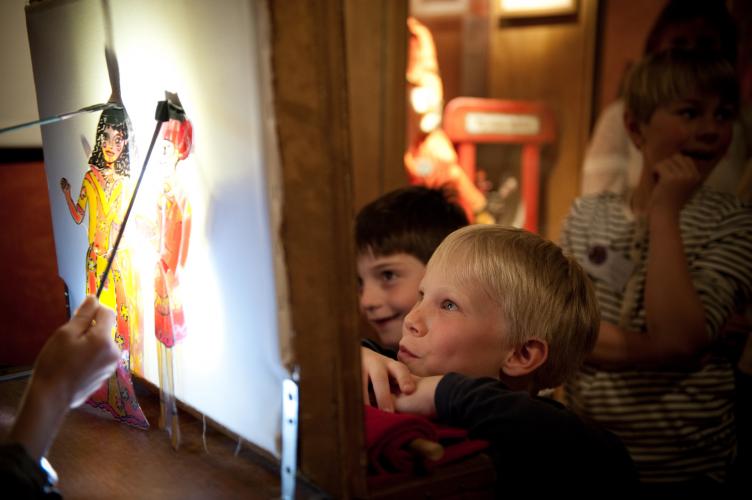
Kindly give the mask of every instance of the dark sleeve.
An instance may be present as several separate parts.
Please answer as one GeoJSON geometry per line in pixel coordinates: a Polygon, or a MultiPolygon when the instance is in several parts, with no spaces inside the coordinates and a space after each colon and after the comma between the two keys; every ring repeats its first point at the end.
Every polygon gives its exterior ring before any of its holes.
{"type": "Polygon", "coordinates": [[[488,378],[472,379],[451,372],[443,377],[436,388],[435,401],[438,420],[448,425],[468,429],[470,437],[487,440],[490,444],[490,454],[496,468],[498,479],[501,485],[513,478],[516,484],[528,483],[553,492],[568,492],[590,495],[606,494],[612,496],[614,491],[633,492],[637,482],[635,469],[625,448],[615,436],[597,427],[582,421],[573,413],[557,402],[549,399],[533,397],[523,391],[513,391],[497,380],[488,378]]]}
{"type": "Polygon", "coordinates": [[[58,491],[50,484],[47,474],[39,465],[30,458],[22,446],[16,443],[0,445],[0,490],[4,498],[17,498],[34,499],[38,498],[51,499],[57,499],[62,498],[58,491]]]}
{"type": "Polygon", "coordinates": [[[397,360],[397,352],[391,349],[385,348],[376,342],[370,339],[361,339],[361,346],[365,347],[382,355],[397,360]]]}
{"type": "MultiPolygon", "coordinates": [[[[735,373],[736,405],[737,439],[737,462],[747,464],[752,466],[752,374],[745,373],[736,368],[735,373]]],[[[752,470],[751,466],[748,470],[752,470]]]]}

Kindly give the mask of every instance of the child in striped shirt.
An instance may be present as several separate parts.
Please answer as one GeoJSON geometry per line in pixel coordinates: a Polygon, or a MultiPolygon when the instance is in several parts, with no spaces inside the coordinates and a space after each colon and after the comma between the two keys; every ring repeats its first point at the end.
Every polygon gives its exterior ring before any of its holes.
{"type": "Polygon", "coordinates": [[[671,51],[649,56],[634,67],[626,83],[625,125],[634,144],[641,151],[644,164],[638,186],[625,196],[606,192],[576,200],[563,229],[562,246],[574,255],[593,280],[601,311],[601,324],[596,347],[577,376],[565,385],[568,402],[576,412],[601,424],[621,438],[637,465],[645,498],[727,493],[725,483],[735,453],[734,386],[732,367],[719,350],[719,332],[733,310],[752,295],[752,209],[732,195],[703,188],[702,184],[728,150],[739,101],[736,75],[731,65],[712,54],[671,51]]]}

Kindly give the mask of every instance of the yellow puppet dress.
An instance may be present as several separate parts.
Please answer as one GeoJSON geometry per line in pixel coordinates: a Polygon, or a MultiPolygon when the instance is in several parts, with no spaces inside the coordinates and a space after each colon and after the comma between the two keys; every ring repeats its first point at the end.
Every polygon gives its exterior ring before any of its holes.
{"type": "Polygon", "coordinates": [[[118,258],[114,260],[107,278],[102,276],[105,270],[110,253],[110,244],[117,233],[120,222],[121,202],[124,184],[121,177],[111,169],[100,169],[91,165],[84,177],[78,201],[74,203],[70,195],[69,189],[64,189],[70,213],[77,224],[82,222],[88,205],[89,214],[88,237],[89,245],[86,255],[86,294],[95,295],[101,280],[105,278],[105,285],[100,296],[100,302],[116,311],[116,322],[112,334],[121,351],[121,358],[114,375],[87,399],[87,404],[107,412],[115,419],[140,428],[148,428],[148,423],[136,399],[129,370],[130,319],[128,303],[124,288],[118,258]]]}

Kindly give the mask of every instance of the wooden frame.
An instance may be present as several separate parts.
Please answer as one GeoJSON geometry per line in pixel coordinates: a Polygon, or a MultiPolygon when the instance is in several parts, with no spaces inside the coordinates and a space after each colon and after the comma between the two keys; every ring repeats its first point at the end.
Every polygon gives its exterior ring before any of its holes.
{"type": "Polygon", "coordinates": [[[365,484],[359,350],[357,339],[357,312],[352,231],[352,170],[350,153],[344,8],[342,0],[307,1],[294,0],[285,2],[268,2],[271,24],[273,85],[284,198],[282,213],[282,237],[288,276],[290,307],[294,336],[292,343],[294,361],[300,369],[299,472],[336,498],[365,497],[365,484]]]}
{"type": "Polygon", "coordinates": [[[351,0],[344,3],[350,127],[351,161],[353,169],[353,208],[357,210],[381,194],[406,185],[407,177],[403,164],[406,119],[405,114],[406,93],[405,74],[407,55],[407,0],[392,0],[384,2],[369,0],[351,0]]]}
{"type": "Polygon", "coordinates": [[[481,455],[425,476],[386,487],[367,486],[362,407],[360,361],[353,224],[355,211],[362,204],[406,182],[403,165],[404,131],[407,0],[374,3],[369,0],[323,0],[319,2],[268,2],[271,23],[273,88],[281,168],[282,214],[281,236],[288,279],[293,336],[291,358],[300,373],[299,473],[334,498],[405,498],[423,494],[436,498],[457,497],[488,497],[496,476],[488,456],[481,455]],[[363,120],[379,116],[363,130],[363,120]]]}

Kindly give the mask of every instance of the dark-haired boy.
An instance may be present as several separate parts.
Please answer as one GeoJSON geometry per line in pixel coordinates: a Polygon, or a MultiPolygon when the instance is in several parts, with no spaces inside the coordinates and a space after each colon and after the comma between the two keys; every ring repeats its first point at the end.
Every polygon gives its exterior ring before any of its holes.
{"type": "Polygon", "coordinates": [[[469,223],[462,208],[453,202],[448,191],[417,186],[396,189],[381,196],[361,209],[356,218],[357,273],[361,312],[376,332],[381,346],[388,349],[396,350],[402,334],[402,323],[405,316],[412,308],[418,297],[418,286],[425,272],[426,263],[443,239],[453,231],[469,223]]]}

